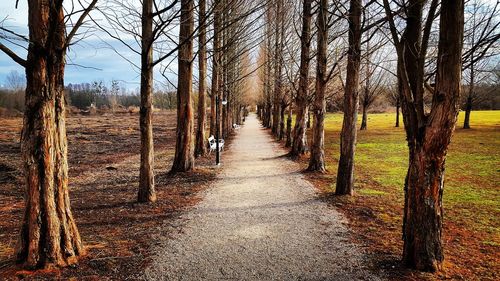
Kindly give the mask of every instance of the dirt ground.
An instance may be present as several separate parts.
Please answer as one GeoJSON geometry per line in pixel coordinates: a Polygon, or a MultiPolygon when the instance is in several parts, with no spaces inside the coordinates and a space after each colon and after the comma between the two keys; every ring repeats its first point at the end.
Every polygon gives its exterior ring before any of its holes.
{"type": "Polygon", "coordinates": [[[197,193],[205,188],[215,177],[215,171],[209,158],[198,159],[196,171],[187,176],[183,175],[171,176],[167,174],[170,168],[175,142],[175,111],[165,111],[154,114],[155,160],[156,186],[158,193],[158,202],[152,205],[135,203],[138,182],[139,154],[139,141],[138,114],[83,116],[70,116],[67,121],[69,148],[69,166],[71,206],[88,253],[80,262],[78,266],[60,271],[40,271],[34,272],[18,270],[13,261],[13,256],[24,205],[22,199],[23,189],[19,141],[22,118],[0,119],[2,130],[0,130],[0,280],[11,279],[67,279],[75,277],[79,280],[122,280],[139,278],[138,273],[150,263],[149,247],[157,244],[160,226],[174,222],[180,213],[199,201],[197,193]]]}
{"type": "MultiPolygon", "coordinates": [[[[172,241],[178,233],[164,229],[176,229],[184,231],[179,225],[182,215],[191,210],[199,202],[207,187],[218,180],[210,158],[198,159],[196,172],[185,175],[171,176],[167,175],[173,154],[175,127],[175,112],[159,112],[154,117],[158,204],[148,205],[135,203],[138,179],[139,147],[138,115],[70,116],[67,121],[69,145],[70,183],[71,206],[88,253],[76,267],[55,271],[41,271],[33,272],[18,270],[12,260],[23,208],[22,195],[24,186],[21,179],[19,138],[22,120],[18,118],[4,118],[0,120],[0,280],[34,279],[113,280],[136,280],[144,277],[141,272],[151,266],[153,259],[152,255],[165,245],[165,239],[172,241]]],[[[356,165],[356,196],[350,197],[332,196],[332,183],[334,183],[337,161],[332,151],[338,149],[338,144],[330,142],[338,139],[338,131],[326,131],[328,174],[305,174],[306,178],[319,188],[325,202],[341,212],[347,219],[351,243],[358,245],[366,255],[363,261],[371,272],[383,272],[390,280],[498,280],[500,259],[498,252],[498,244],[481,244],[483,232],[471,228],[470,222],[457,220],[467,208],[447,208],[444,226],[445,258],[445,272],[434,274],[425,274],[405,269],[400,262],[402,245],[401,236],[402,205],[394,190],[383,185],[367,171],[356,165]]],[[[242,233],[249,240],[249,235],[266,234],[269,229],[265,227],[245,229],[242,233]]],[[[228,178],[228,185],[240,183],[240,178],[228,178]]],[[[304,157],[298,164],[305,168],[308,159],[304,157]]],[[[246,217],[246,212],[237,212],[246,217]]],[[[247,166],[254,164],[243,161],[247,166]]],[[[472,209],[477,213],[484,210],[472,209]]],[[[228,175],[233,171],[228,167],[228,175]]],[[[295,172],[302,170],[297,166],[295,172]]],[[[275,164],[269,171],[274,171],[275,164]]]]}
{"type": "Polygon", "coordinates": [[[299,172],[299,166],[285,157],[286,151],[278,146],[252,113],[233,140],[230,147],[222,155],[222,168],[215,183],[203,194],[203,200],[183,217],[182,227],[166,227],[163,233],[175,233],[171,238],[167,239],[155,248],[154,262],[146,271],[147,280],[371,280],[381,280],[379,271],[367,270],[365,252],[356,244],[349,241],[351,234],[343,215],[319,199],[314,187],[299,172]]]}

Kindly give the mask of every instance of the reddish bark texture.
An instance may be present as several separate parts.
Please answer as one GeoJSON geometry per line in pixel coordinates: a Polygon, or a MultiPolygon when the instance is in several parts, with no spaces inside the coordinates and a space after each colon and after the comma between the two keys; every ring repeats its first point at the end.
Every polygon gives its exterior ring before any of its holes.
{"type": "Polygon", "coordinates": [[[205,133],[206,121],[206,72],[207,68],[206,63],[207,58],[206,53],[206,11],[205,13],[206,5],[206,0],[200,0],[199,3],[199,35],[198,33],[199,47],[198,55],[199,61],[199,77],[198,100],[198,108],[197,129],[196,136],[195,155],[196,157],[205,155],[207,153],[207,149],[205,133]]]}
{"type": "Polygon", "coordinates": [[[26,90],[26,107],[24,117],[21,144],[25,175],[25,208],[17,251],[17,261],[29,268],[46,268],[69,265],[77,262],[77,257],[85,253],[76,224],[71,212],[68,188],[67,142],[65,120],[64,77],[66,46],[67,46],[63,6],[53,1],[41,0],[39,1],[28,1],[29,33],[30,41],[26,66],[27,85],[26,90]]]}
{"type": "Polygon", "coordinates": [[[183,172],[192,170],[194,167],[194,142],[193,138],[194,128],[194,118],[191,91],[192,93],[192,70],[193,44],[191,36],[194,29],[194,22],[193,11],[194,5],[193,0],[181,0],[181,7],[179,41],[180,45],[178,55],[178,77],[177,100],[177,118],[176,143],[175,154],[171,172],[183,172]]]}
{"type": "Polygon", "coordinates": [[[423,93],[424,72],[427,49],[433,21],[437,12],[439,1],[433,0],[429,6],[427,19],[424,26],[422,23],[425,1],[411,0],[406,11],[406,25],[403,35],[399,40],[388,0],[383,0],[398,55],[398,85],[401,95],[401,105],[409,149],[409,166],[405,182],[405,201],[403,221],[403,262],[409,267],[424,271],[436,271],[441,269],[444,260],[442,238],[442,221],[443,217],[442,198],[444,183],[444,168],[447,150],[454,130],[459,108],[458,104],[460,92],[462,46],[464,18],[464,1],[443,0],[441,5],[436,85],[432,92],[432,105],[429,113],[424,112],[423,93]]]}

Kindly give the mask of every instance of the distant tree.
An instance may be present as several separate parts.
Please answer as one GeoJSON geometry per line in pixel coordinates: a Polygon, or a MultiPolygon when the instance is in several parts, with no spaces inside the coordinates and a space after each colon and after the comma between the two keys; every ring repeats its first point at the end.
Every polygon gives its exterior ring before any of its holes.
{"type": "Polygon", "coordinates": [[[400,123],[400,116],[401,100],[401,96],[397,85],[393,85],[386,88],[385,92],[386,94],[386,98],[390,105],[396,107],[395,127],[399,127],[400,123]]]}
{"type": "MultiPolygon", "coordinates": [[[[386,69],[390,68],[385,66],[387,63],[387,51],[383,49],[383,48],[388,42],[385,36],[379,36],[379,32],[374,28],[363,32],[364,42],[363,44],[365,48],[362,54],[362,66],[361,73],[362,77],[360,95],[360,104],[362,108],[362,122],[359,130],[366,130],[368,121],[368,110],[384,91],[383,87],[387,81],[387,73],[386,69]]],[[[372,21],[372,12],[370,9],[366,9],[364,13],[364,25],[369,25],[372,21]]]]}
{"type": "Polygon", "coordinates": [[[26,86],[26,80],[25,76],[20,75],[17,71],[13,70],[6,77],[6,84],[8,88],[14,91],[23,91],[26,86]]]}
{"type": "Polygon", "coordinates": [[[500,3],[498,0],[495,5],[490,4],[483,0],[473,0],[467,2],[465,8],[464,61],[464,79],[469,87],[466,92],[465,107],[465,116],[463,126],[464,129],[470,129],[470,117],[473,106],[481,101],[487,95],[480,95],[485,91],[480,91],[477,87],[485,77],[489,67],[491,67],[488,60],[493,56],[498,54],[498,42],[500,35],[498,31],[500,24],[500,3]]]}
{"type": "Polygon", "coordinates": [[[120,93],[120,88],[119,81],[113,79],[111,82],[111,87],[109,93],[108,100],[112,111],[114,114],[118,105],[118,97],[120,93]]]}
{"type": "Polygon", "coordinates": [[[384,92],[384,87],[383,87],[386,83],[386,79],[387,73],[376,66],[378,65],[372,65],[370,61],[369,63],[365,64],[365,69],[364,85],[361,86],[360,100],[360,104],[362,108],[362,122],[359,130],[367,130],[368,117],[368,110],[373,104],[384,92]]]}
{"type": "Polygon", "coordinates": [[[25,106],[25,96],[24,92],[26,85],[26,80],[25,76],[20,75],[17,71],[14,70],[9,73],[6,78],[6,84],[8,91],[3,95],[3,99],[2,106],[20,111],[20,112],[24,112],[25,106]]]}

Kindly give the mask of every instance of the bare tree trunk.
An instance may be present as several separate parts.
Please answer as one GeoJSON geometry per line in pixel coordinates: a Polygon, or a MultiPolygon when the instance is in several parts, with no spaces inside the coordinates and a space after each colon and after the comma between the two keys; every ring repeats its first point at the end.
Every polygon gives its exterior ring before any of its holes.
{"type": "Polygon", "coordinates": [[[406,129],[414,132],[408,136],[415,136],[409,140],[410,153],[409,158],[409,166],[405,186],[405,203],[403,233],[404,243],[403,260],[407,266],[420,270],[433,271],[441,269],[443,260],[442,227],[443,212],[442,207],[442,198],[444,183],[444,168],[447,150],[456,122],[459,109],[459,101],[461,78],[461,62],[464,16],[463,1],[442,0],[441,5],[440,27],[435,95],[433,95],[431,112],[426,119],[425,127],[421,128],[413,126],[406,129]]]}
{"type": "Polygon", "coordinates": [[[361,54],[361,12],[362,8],[360,0],[350,0],[349,25],[349,38],[348,61],[346,79],[344,102],[344,118],[341,132],[340,149],[340,156],[337,175],[336,188],[336,194],[343,195],[352,195],[354,187],[354,161],[357,132],[356,125],[359,100],[358,88],[359,84],[359,74],[361,54]]]}
{"type": "Polygon", "coordinates": [[[65,121],[64,75],[66,47],[66,31],[63,6],[47,1],[28,1],[29,23],[29,38],[28,57],[25,65],[27,82],[25,108],[21,141],[21,147],[26,187],[24,197],[25,208],[16,255],[18,262],[29,268],[50,268],[56,266],[64,266],[77,263],[77,257],[85,253],[77,227],[71,212],[68,185],[67,143],[65,121]]]}
{"type": "Polygon", "coordinates": [[[280,120],[278,137],[279,141],[283,140],[283,139],[285,136],[285,125],[284,120],[285,122],[285,116],[286,106],[282,101],[280,108],[280,120]]]}
{"type": "MultiPolygon", "coordinates": [[[[227,126],[228,118],[228,104],[226,103],[225,107],[224,105],[220,108],[221,112],[222,119],[221,120],[222,131],[222,136],[223,138],[227,138],[228,134],[227,126]]],[[[226,67],[222,69],[223,73],[223,86],[224,84],[222,95],[223,95],[222,100],[227,102],[228,93],[227,82],[228,84],[228,79],[227,74],[228,68],[226,67]]],[[[222,65],[226,65],[225,61],[222,65]]]]}
{"type": "Polygon", "coordinates": [[[367,112],[366,105],[363,105],[362,108],[362,121],[361,125],[360,130],[367,130],[367,112]]]}
{"type": "Polygon", "coordinates": [[[296,120],[293,133],[293,139],[292,148],[290,152],[290,157],[298,157],[305,154],[307,147],[307,140],[306,131],[308,127],[307,124],[307,117],[309,114],[307,100],[308,87],[310,46],[311,20],[312,16],[311,11],[312,0],[303,0],[303,13],[302,17],[303,21],[301,37],[301,56],[300,67],[299,86],[296,98],[297,111],[296,112],[296,120]]]}
{"type": "Polygon", "coordinates": [[[398,96],[396,103],[396,118],[395,127],[399,127],[400,109],[400,99],[398,96]]]}
{"type": "Polygon", "coordinates": [[[140,175],[138,197],[139,202],[156,202],[156,194],[154,184],[154,148],[153,139],[152,116],[153,67],[153,52],[152,43],[154,39],[152,30],[153,20],[152,16],[153,0],[144,0],[143,4],[142,19],[141,65],[141,101],[140,120],[141,142],[141,152],[140,175]]]}
{"type": "Polygon", "coordinates": [[[272,116],[272,102],[268,100],[267,103],[265,117],[265,127],[267,128],[271,128],[272,126],[272,116]]]}
{"type": "Polygon", "coordinates": [[[173,164],[171,172],[183,172],[192,170],[194,167],[194,145],[193,141],[194,125],[194,120],[192,104],[192,74],[193,40],[190,38],[194,28],[194,22],[193,11],[194,5],[193,0],[181,0],[181,8],[179,38],[179,44],[182,44],[179,49],[178,56],[178,77],[177,100],[177,117],[176,146],[173,164]]]}
{"type": "Polygon", "coordinates": [[[282,77],[282,65],[281,61],[282,53],[283,48],[281,48],[282,44],[281,36],[281,29],[284,28],[281,24],[282,10],[283,0],[277,0],[276,8],[275,23],[275,36],[274,57],[275,73],[274,96],[273,109],[272,132],[275,136],[279,138],[280,133],[281,115],[282,83],[281,79],[282,77]]]}
{"type": "Polygon", "coordinates": [[[221,94],[222,98],[220,102],[221,106],[219,109],[221,116],[221,126],[222,138],[227,138],[228,134],[227,127],[227,120],[228,122],[227,113],[228,108],[229,84],[230,67],[228,64],[230,48],[229,40],[230,41],[229,35],[228,18],[229,15],[228,10],[230,8],[230,4],[226,0],[223,4],[224,9],[220,12],[222,13],[221,22],[222,29],[221,38],[222,45],[225,51],[221,53],[222,65],[221,71],[222,81],[222,90],[221,94]],[[226,106],[222,105],[222,101],[226,101],[226,106]]]}
{"type": "Polygon", "coordinates": [[[317,24],[318,30],[317,35],[318,41],[317,46],[317,58],[316,81],[316,90],[314,104],[314,122],[313,135],[309,165],[307,171],[326,172],[324,160],[324,115],[326,111],[325,91],[326,87],[327,48],[328,40],[328,26],[327,19],[328,11],[327,0],[320,0],[318,9],[317,24]]]}
{"type": "Polygon", "coordinates": [[[210,135],[215,136],[216,132],[216,98],[219,92],[220,60],[220,12],[219,1],[214,2],[214,16],[213,47],[212,70],[211,93],[210,120],[210,135]]]}
{"type": "Polygon", "coordinates": [[[463,127],[463,129],[470,129],[470,116],[472,109],[472,96],[469,95],[467,98],[465,114],[464,122],[463,127]]]}
{"type": "Polygon", "coordinates": [[[287,122],[286,129],[286,140],[285,147],[291,147],[292,143],[292,105],[290,104],[289,106],[287,122]]]}
{"type": "Polygon", "coordinates": [[[206,0],[199,0],[199,52],[198,56],[199,60],[199,77],[198,100],[198,110],[197,129],[196,138],[195,155],[196,157],[203,156],[207,153],[207,148],[205,135],[206,117],[206,68],[207,70],[206,62],[207,58],[206,53],[206,11],[205,13],[206,5],[206,0]]]}

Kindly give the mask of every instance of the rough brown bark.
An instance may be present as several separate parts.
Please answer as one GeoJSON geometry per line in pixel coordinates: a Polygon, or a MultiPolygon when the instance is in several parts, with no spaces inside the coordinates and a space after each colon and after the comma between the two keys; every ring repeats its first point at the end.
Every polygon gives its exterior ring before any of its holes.
{"type": "Polygon", "coordinates": [[[198,53],[199,65],[199,77],[198,100],[198,110],[197,129],[196,138],[195,155],[196,157],[203,156],[207,153],[207,149],[205,133],[206,119],[206,68],[207,70],[206,62],[207,58],[206,53],[206,11],[205,13],[206,5],[206,0],[199,0],[199,32],[198,36],[199,40],[199,49],[198,53]]]}
{"type": "Polygon", "coordinates": [[[153,22],[152,12],[153,6],[153,0],[143,0],[142,23],[141,61],[141,98],[140,119],[141,145],[140,175],[138,197],[139,202],[156,202],[156,194],[154,184],[154,148],[153,139],[152,116],[153,67],[153,51],[152,44],[154,39],[152,30],[153,22]]]}
{"type": "Polygon", "coordinates": [[[349,23],[349,37],[348,60],[346,78],[344,101],[344,116],[340,139],[340,155],[337,175],[336,188],[336,194],[343,195],[352,195],[354,188],[354,161],[357,132],[356,125],[359,100],[358,85],[359,87],[359,74],[361,54],[361,12],[362,8],[360,0],[350,0],[349,23]]]}
{"type": "Polygon", "coordinates": [[[175,154],[171,172],[183,172],[192,170],[194,167],[194,145],[193,141],[194,125],[194,121],[192,101],[192,73],[193,41],[191,37],[194,27],[194,22],[193,11],[194,5],[193,0],[181,0],[181,8],[179,36],[179,44],[181,44],[178,54],[178,76],[177,99],[177,118],[176,145],[175,154]]]}
{"type": "Polygon", "coordinates": [[[405,15],[406,27],[403,35],[399,41],[395,23],[392,17],[388,0],[383,0],[398,55],[398,85],[401,91],[401,104],[409,150],[409,166],[405,183],[405,202],[403,222],[403,262],[409,267],[425,271],[435,271],[441,269],[444,258],[442,240],[442,195],[444,184],[444,167],[447,149],[456,123],[460,90],[461,61],[464,15],[464,1],[441,0],[441,7],[436,81],[430,113],[425,113],[422,93],[426,52],[433,19],[439,3],[435,0],[431,2],[426,23],[422,33],[422,12],[426,1],[411,0],[405,15]]]}
{"type": "Polygon", "coordinates": [[[296,120],[293,133],[293,139],[292,148],[289,154],[293,157],[298,157],[305,154],[307,150],[307,138],[306,133],[308,126],[307,127],[308,106],[307,101],[308,87],[310,54],[311,20],[312,16],[311,11],[312,0],[303,0],[303,13],[302,17],[303,21],[302,25],[301,42],[301,56],[299,74],[299,86],[295,102],[297,107],[296,114],[296,120]]]}
{"type": "Polygon", "coordinates": [[[406,182],[404,229],[404,241],[403,260],[407,266],[421,270],[434,271],[441,269],[443,260],[442,227],[443,212],[442,207],[442,197],[444,185],[444,168],[447,150],[456,122],[459,109],[459,101],[461,78],[461,60],[464,18],[464,5],[463,1],[442,0],[441,9],[436,84],[431,110],[426,120],[426,126],[421,129],[422,135],[415,139],[410,147],[410,162],[406,182]]]}
{"type": "Polygon", "coordinates": [[[84,254],[84,250],[77,227],[71,212],[68,185],[67,143],[65,121],[64,76],[67,42],[63,6],[47,0],[28,1],[29,29],[29,38],[28,57],[25,65],[27,82],[24,119],[21,140],[22,159],[24,164],[25,192],[24,198],[25,208],[16,255],[17,261],[29,268],[46,268],[76,264],[78,256],[84,254]]]}
{"type": "Polygon", "coordinates": [[[320,0],[318,9],[317,24],[318,29],[317,36],[317,58],[316,81],[315,89],[316,89],[315,97],[313,106],[314,110],[314,114],[313,135],[309,165],[307,171],[326,172],[324,160],[324,117],[326,110],[325,92],[326,86],[327,49],[328,39],[328,28],[327,19],[328,15],[327,2],[326,0],[320,0]]]}

